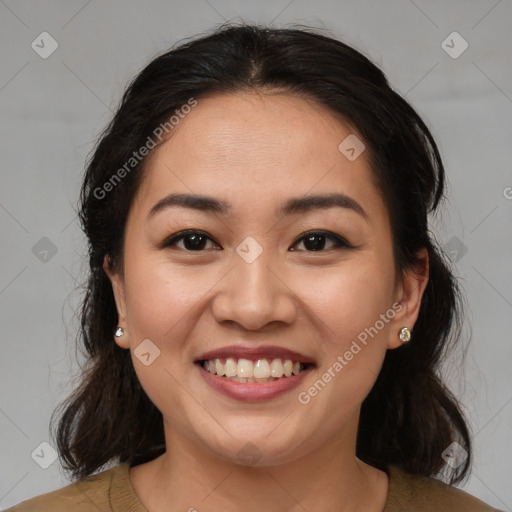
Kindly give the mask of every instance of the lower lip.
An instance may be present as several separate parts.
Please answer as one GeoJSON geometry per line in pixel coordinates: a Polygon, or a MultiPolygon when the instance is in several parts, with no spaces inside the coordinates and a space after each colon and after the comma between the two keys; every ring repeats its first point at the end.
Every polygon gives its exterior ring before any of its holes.
{"type": "Polygon", "coordinates": [[[228,397],[240,400],[249,401],[255,401],[272,399],[285,393],[298,386],[306,376],[313,370],[314,366],[310,366],[297,375],[293,375],[289,377],[283,377],[276,380],[264,383],[244,383],[232,381],[230,379],[212,374],[208,371],[200,364],[196,363],[201,375],[204,379],[212,388],[228,397]]]}

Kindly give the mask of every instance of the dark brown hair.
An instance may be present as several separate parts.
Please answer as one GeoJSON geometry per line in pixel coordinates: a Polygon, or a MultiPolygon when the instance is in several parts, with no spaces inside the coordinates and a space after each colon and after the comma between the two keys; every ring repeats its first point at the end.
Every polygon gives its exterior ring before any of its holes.
{"type": "Polygon", "coordinates": [[[376,180],[390,214],[396,269],[401,272],[415,264],[418,249],[427,248],[429,255],[429,278],[410,343],[388,351],[376,383],[362,404],[356,456],[379,469],[395,464],[410,473],[434,477],[440,470],[449,472],[449,483],[457,483],[467,475],[471,464],[471,438],[460,405],[441,380],[439,367],[449,348],[460,339],[462,304],[460,290],[428,226],[428,215],[436,210],[444,196],[445,174],[439,151],[429,129],[411,106],[391,88],[383,72],[359,51],[344,43],[307,28],[278,29],[244,24],[223,26],[208,35],[188,41],[154,59],[128,86],[116,114],[101,136],[87,166],[81,190],[79,217],[88,241],[90,267],[81,312],[80,344],[88,357],[77,390],[53,413],[61,412],[55,437],[62,465],[77,478],[84,478],[110,463],[127,462],[132,465],[152,460],[165,451],[162,415],[141,388],[131,360],[130,351],[121,349],[113,340],[118,318],[111,284],[101,265],[108,254],[115,269],[122,269],[123,235],[128,212],[142,178],[144,158],[103,194],[106,184],[154,134],[154,130],[194,97],[198,101],[205,95],[247,90],[266,91],[281,90],[313,99],[350,124],[364,140],[376,180]],[[465,462],[452,471],[445,464],[441,454],[455,440],[469,453],[465,462]]]}

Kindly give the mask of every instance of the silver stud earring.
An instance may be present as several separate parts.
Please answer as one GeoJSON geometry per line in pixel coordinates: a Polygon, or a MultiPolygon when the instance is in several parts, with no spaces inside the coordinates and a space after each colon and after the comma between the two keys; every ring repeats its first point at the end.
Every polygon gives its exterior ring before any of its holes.
{"type": "Polygon", "coordinates": [[[119,337],[123,336],[124,332],[122,328],[123,327],[118,327],[115,333],[115,337],[119,337]]]}
{"type": "Polygon", "coordinates": [[[407,327],[403,327],[400,332],[399,336],[402,341],[404,342],[408,342],[411,338],[411,334],[408,328],[407,327]]]}

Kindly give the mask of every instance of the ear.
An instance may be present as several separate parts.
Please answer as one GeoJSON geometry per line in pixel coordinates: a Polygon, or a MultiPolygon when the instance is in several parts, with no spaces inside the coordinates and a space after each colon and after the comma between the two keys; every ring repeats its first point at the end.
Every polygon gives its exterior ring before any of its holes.
{"type": "Polygon", "coordinates": [[[111,282],[117,310],[118,314],[118,325],[123,327],[125,334],[119,338],[115,337],[115,342],[122,348],[129,348],[129,344],[127,332],[125,291],[124,278],[120,273],[113,268],[111,261],[108,255],[105,255],[103,263],[103,268],[111,282]]]}
{"type": "MultiPolygon", "coordinates": [[[[406,270],[400,282],[398,283],[395,295],[396,299],[400,306],[395,309],[396,313],[391,325],[387,347],[389,349],[393,349],[401,346],[404,342],[400,340],[399,335],[402,328],[405,327],[412,331],[418,317],[419,312],[424,291],[427,285],[429,277],[429,260],[428,251],[425,247],[416,253],[418,261],[413,267],[406,270]]],[[[412,338],[410,342],[414,342],[412,338]]]]}

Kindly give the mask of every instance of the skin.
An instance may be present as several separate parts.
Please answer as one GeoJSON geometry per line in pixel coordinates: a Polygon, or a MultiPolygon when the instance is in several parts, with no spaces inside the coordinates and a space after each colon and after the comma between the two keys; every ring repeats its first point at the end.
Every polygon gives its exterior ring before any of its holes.
{"type": "Polygon", "coordinates": [[[130,475],[136,493],[150,512],[169,509],[208,511],[383,511],[388,491],[388,474],[360,461],[354,453],[361,404],[375,382],[387,350],[400,347],[399,331],[405,326],[413,328],[428,278],[428,253],[420,250],[420,264],[400,276],[395,273],[389,216],[371,172],[365,152],[350,162],[337,147],[353,130],[318,103],[285,93],[264,94],[252,92],[206,97],[177,125],[170,139],[153,151],[146,163],[145,178],[136,195],[127,219],[122,272],[112,269],[106,257],[104,266],[113,286],[123,336],[115,340],[121,347],[131,350],[135,370],[146,393],[163,414],[167,452],[151,462],[131,468],[130,475]],[[276,345],[300,352],[316,361],[316,367],[300,386],[278,397],[260,402],[244,402],[219,394],[204,382],[193,362],[201,353],[231,344],[276,345]],[[312,386],[364,330],[376,322],[397,301],[402,308],[307,405],[299,403],[296,395],[312,386]],[[342,192],[357,201],[367,214],[367,220],[351,209],[334,207],[282,216],[274,210],[291,197],[342,192]],[[167,208],[148,220],[150,208],[169,193],[192,193],[210,196],[232,204],[228,215],[177,207],[167,208]],[[183,238],[173,247],[159,248],[159,244],[184,229],[199,229],[211,237],[201,251],[186,250],[183,238]],[[310,230],[325,230],[342,237],[355,248],[337,247],[327,238],[324,250],[313,251],[300,237],[310,230]],[[237,254],[236,247],[249,235],[264,249],[256,260],[249,264],[237,254]],[[162,353],[147,367],[133,353],[144,339],[150,339],[162,353]],[[236,453],[250,441],[262,455],[256,465],[242,462],[236,453]]]}

